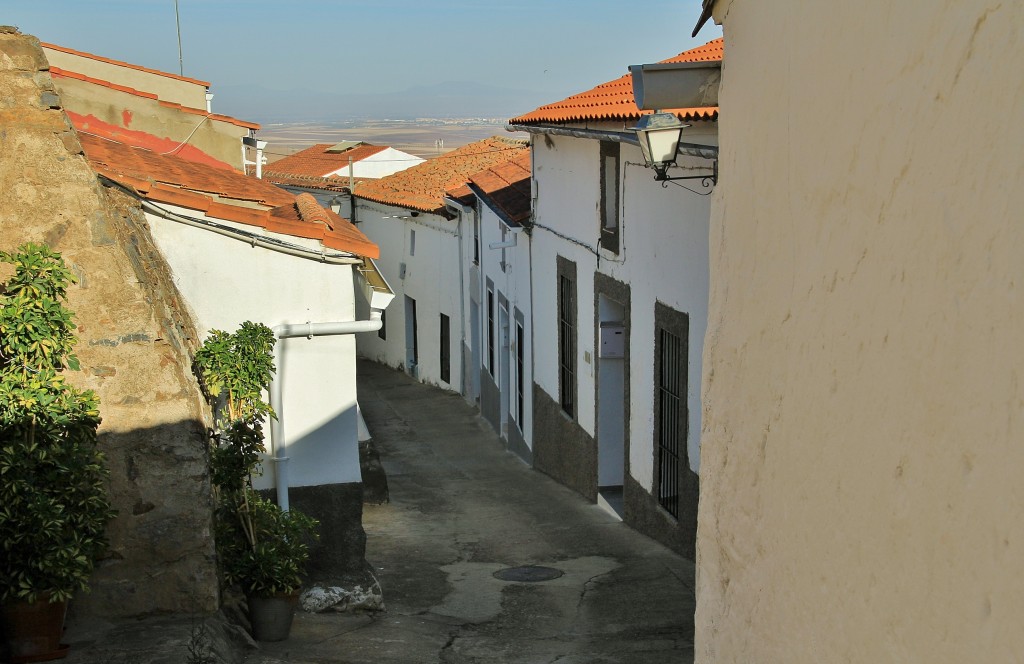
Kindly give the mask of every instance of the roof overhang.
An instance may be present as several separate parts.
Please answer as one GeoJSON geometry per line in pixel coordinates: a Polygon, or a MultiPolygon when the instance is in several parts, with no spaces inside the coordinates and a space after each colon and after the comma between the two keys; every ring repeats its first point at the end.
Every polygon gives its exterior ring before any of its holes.
{"type": "Polygon", "coordinates": [[[468,183],[468,185],[475,195],[498,217],[502,224],[514,232],[522,230],[523,223],[529,221],[529,214],[522,220],[516,220],[505,210],[496,204],[488,193],[472,182],[468,183]]]}
{"type": "Polygon", "coordinates": [[[716,0],[703,0],[702,7],[702,11],[692,32],[691,37],[695,37],[708,20],[712,17],[715,3],[716,0]]]}
{"type": "Polygon", "coordinates": [[[632,75],[633,91],[637,106],[643,110],[654,110],[719,106],[718,95],[721,77],[721,61],[707,61],[705,62],[689,62],[631,65],[629,69],[632,75]]]}
{"type": "MultiPolygon", "coordinates": [[[[607,131],[559,126],[541,125],[528,125],[510,124],[505,127],[509,131],[522,131],[535,134],[557,135],[596,140],[624,143],[638,146],[639,142],[635,132],[607,131]]],[[[697,157],[707,159],[718,159],[718,145],[706,145],[681,142],[678,149],[680,155],[697,157]]]]}

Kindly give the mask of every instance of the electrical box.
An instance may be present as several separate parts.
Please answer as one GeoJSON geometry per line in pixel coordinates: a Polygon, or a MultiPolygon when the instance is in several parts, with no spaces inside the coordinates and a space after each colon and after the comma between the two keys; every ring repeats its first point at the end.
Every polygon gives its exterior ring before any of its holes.
{"type": "Polygon", "coordinates": [[[620,322],[602,322],[600,325],[600,352],[599,357],[611,359],[618,358],[624,358],[625,352],[625,332],[624,325],[620,322]]]}

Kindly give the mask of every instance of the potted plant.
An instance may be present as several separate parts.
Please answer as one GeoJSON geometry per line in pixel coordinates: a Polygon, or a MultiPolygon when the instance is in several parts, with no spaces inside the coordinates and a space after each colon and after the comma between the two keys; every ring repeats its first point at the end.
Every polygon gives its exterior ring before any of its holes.
{"type": "Polygon", "coordinates": [[[86,590],[96,559],[106,545],[105,528],[114,515],[106,493],[107,472],[103,454],[97,449],[98,399],[92,391],[77,389],[66,382],[63,371],[80,369],[72,350],[76,341],[71,311],[63,305],[69,285],[76,281],[59,254],[40,244],[24,244],[15,252],[0,252],[0,262],[14,265],[14,274],[0,286],[0,603],[12,661],[42,661],[66,656],[68,649],[60,644],[66,603],[75,592],[86,590]]]}
{"type": "Polygon", "coordinates": [[[195,356],[195,365],[205,391],[215,410],[215,428],[211,437],[211,478],[217,503],[215,538],[223,576],[228,584],[237,585],[247,597],[254,636],[263,641],[283,640],[288,637],[309,552],[307,542],[316,537],[317,521],[295,510],[285,511],[253,489],[252,478],[261,473],[260,455],[265,452],[263,429],[264,418],[277,416],[263,397],[274,371],[273,356],[274,335],[267,326],[246,321],[234,334],[214,330],[195,356]]]}

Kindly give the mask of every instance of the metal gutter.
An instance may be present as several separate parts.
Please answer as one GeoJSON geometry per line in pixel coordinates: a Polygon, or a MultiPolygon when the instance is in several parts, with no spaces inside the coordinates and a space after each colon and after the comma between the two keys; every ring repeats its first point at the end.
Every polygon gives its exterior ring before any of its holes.
{"type": "Polygon", "coordinates": [[[718,95],[721,79],[721,61],[686,62],[631,65],[630,70],[635,101],[638,108],[645,110],[715,107],[719,106],[718,95]]]}
{"type": "Polygon", "coordinates": [[[353,265],[362,263],[363,259],[355,254],[347,253],[329,253],[308,248],[274,238],[253,233],[206,219],[200,219],[179,214],[167,209],[148,200],[130,188],[103,175],[99,175],[100,181],[117,188],[139,201],[144,209],[165,219],[217,234],[246,243],[253,247],[259,247],[273,251],[309,260],[330,264],[353,265]]]}

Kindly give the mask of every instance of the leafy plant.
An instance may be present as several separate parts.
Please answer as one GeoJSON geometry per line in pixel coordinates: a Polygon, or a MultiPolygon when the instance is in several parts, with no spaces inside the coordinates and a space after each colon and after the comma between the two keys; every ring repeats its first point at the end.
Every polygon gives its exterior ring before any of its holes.
{"type": "Polygon", "coordinates": [[[261,474],[260,457],[266,450],[264,444],[263,419],[277,416],[263,397],[275,369],[273,365],[274,334],[267,326],[246,321],[234,334],[215,329],[196,354],[195,365],[209,400],[217,412],[217,426],[211,437],[211,477],[218,505],[215,538],[225,582],[239,585],[246,594],[260,596],[295,592],[302,584],[302,573],[309,554],[307,541],[316,538],[317,521],[295,510],[285,511],[253,490],[252,477],[261,474]]]}
{"type": "Polygon", "coordinates": [[[0,553],[0,600],[34,601],[48,593],[51,601],[66,601],[75,591],[86,590],[95,560],[106,546],[105,527],[114,514],[106,494],[107,473],[103,454],[97,450],[98,400],[93,391],[76,389],[65,381],[64,369],[79,370],[78,360],[71,352],[76,341],[72,312],[64,306],[68,286],[76,281],[59,254],[40,244],[25,244],[15,252],[0,252],[0,261],[14,265],[14,275],[0,287],[0,553]]]}
{"type": "Polygon", "coordinates": [[[266,325],[245,321],[234,334],[214,329],[195,356],[195,364],[202,380],[206,394],[220,411],[218,421],[223,424],[239,421],[256,422],[267,416],[275,416],[270,406],[263,398],[263,393],[267,388],[275,370],[273,362],[274,333],[266,325]]]}
{"type": "Polygon", "coordinates": [[[249,510],[248,519],[244,520],[232,518],[233,514],[225,513],[218,518],[216,536],[226,582],[239,585],[246,595],[264,597],[295,592],[301,587],[305,564],[309,555],[307,540],[315,536],[317,521],[295,510],[285,511],[250,488],[246,488],[246,504],[249,510]]]}

